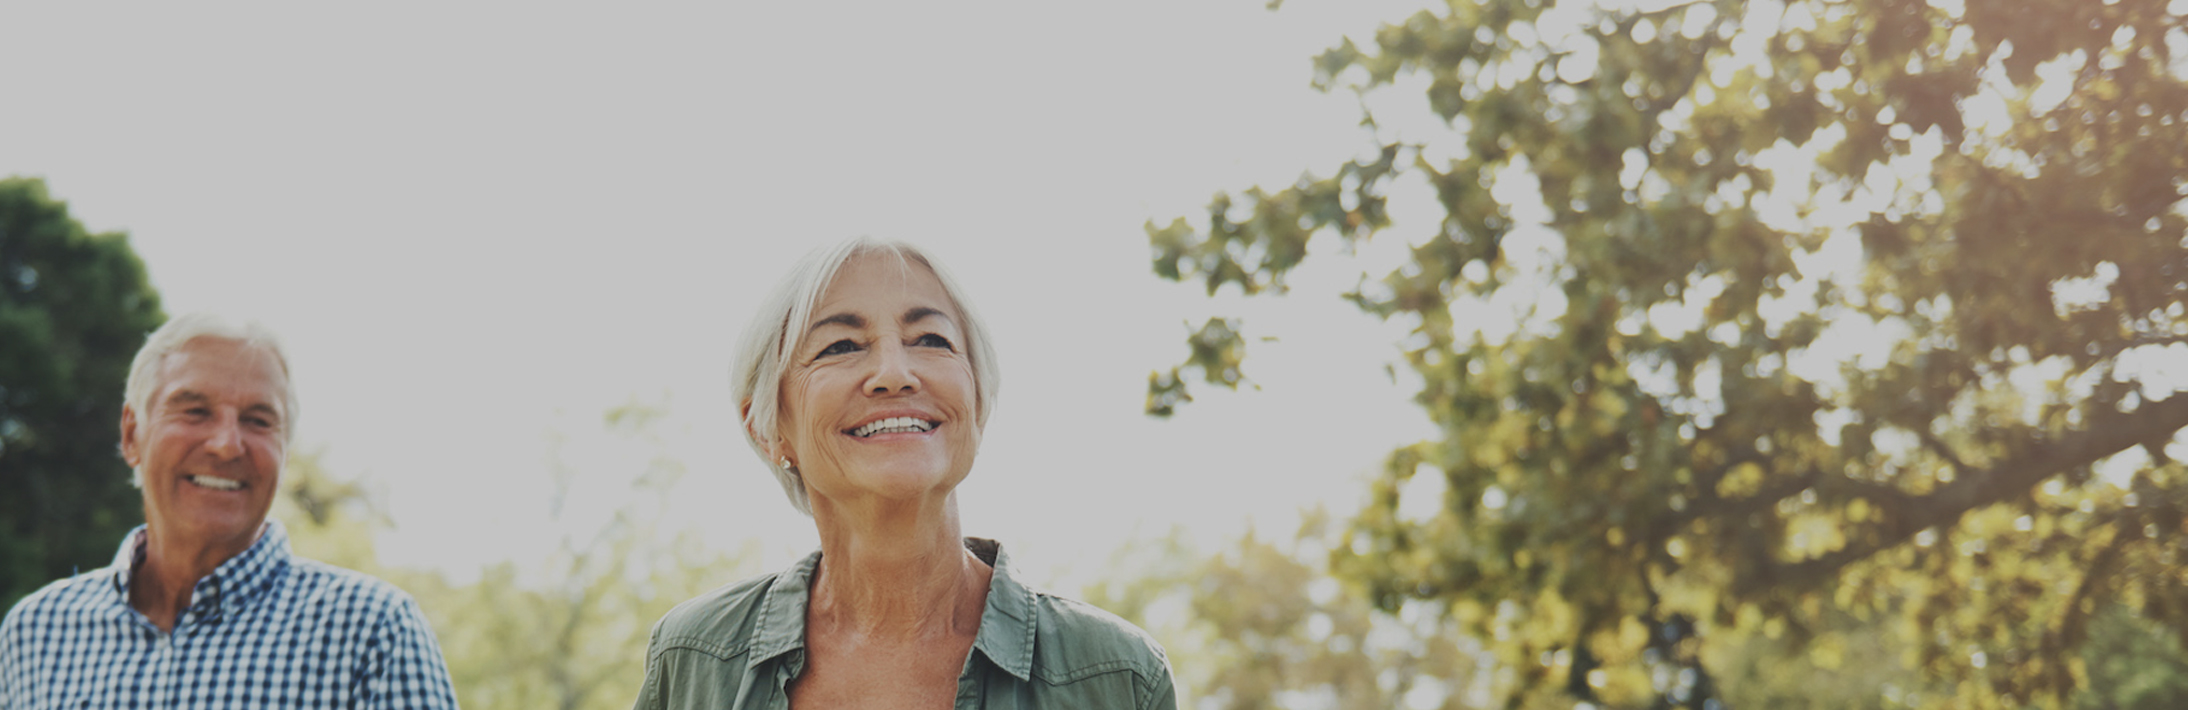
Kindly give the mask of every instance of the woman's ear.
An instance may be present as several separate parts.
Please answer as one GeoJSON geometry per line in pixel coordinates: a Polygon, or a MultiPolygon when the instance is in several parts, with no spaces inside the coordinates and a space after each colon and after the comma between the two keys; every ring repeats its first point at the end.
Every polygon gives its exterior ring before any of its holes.
{"type": "Polygon", "coordinates": [[[751,410],[751,400],[746,400],[740,404],[740,420],[752,440],[759,443],[767,460],[771,462],[779,462],[788,459],[788,447],[782,439],[767,432],[762,432],[755,428],[750,420],[751,410]]]}

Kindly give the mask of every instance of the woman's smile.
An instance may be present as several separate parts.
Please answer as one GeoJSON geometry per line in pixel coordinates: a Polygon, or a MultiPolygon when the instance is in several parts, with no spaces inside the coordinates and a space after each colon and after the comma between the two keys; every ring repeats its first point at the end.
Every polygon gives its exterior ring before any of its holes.
{"type": "Polygon", "coordinates": [[[931,432],[939,426],[939,421],[917,416],[888,416],[884,418],[877,418],[854,428],[845,430],[846,433],[858,438],[869,439],[878,436],[893,434],[922,434],[931,432]]]}
{"type": "Polygon", "coordinates": [[[960,313],[928,269],[871,253],[846,261],[817,304],[782,385],[783,454],[800,472],[810,496],[842,502],[860,499],[908,501],[946,496],[969,472],[979,444],[978,429],[958,423],[975,421],[976,394],[960,313]]]}

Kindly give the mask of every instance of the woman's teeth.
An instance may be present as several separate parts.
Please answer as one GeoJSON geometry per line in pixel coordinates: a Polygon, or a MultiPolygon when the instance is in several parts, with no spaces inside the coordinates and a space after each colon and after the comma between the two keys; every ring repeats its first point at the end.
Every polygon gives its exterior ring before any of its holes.
{"type": "Polygon", "coordinates": [[[869,423],[852,431],[853,435],[863,438],[882,433],[923,432],[932,430],[936,425],[932,422],[910,417],[893,417],[869,423]]]}

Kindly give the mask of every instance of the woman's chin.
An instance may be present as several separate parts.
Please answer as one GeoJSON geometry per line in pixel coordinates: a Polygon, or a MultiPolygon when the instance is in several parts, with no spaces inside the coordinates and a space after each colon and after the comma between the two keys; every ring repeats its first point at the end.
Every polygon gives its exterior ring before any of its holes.
{"type": "Polygon", "coordinates": [[[949,467],[938,462],[890,461],[877,465],[858,468],[838,482],[853,497],[870,497],[896,501],[912,501],[930,497],[946,496],[964,476],[952,472],[949,467]]]}

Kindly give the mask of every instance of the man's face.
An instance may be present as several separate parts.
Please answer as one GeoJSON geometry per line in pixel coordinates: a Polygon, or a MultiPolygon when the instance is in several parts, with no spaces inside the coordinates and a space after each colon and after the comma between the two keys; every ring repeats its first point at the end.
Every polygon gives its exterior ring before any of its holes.
{"type": "Polygon", "coordinates": [[[289,384],[276,357],[269,349],[233,340],[201,336],[168,354],[158,366],[161,377],[144,413],[125,406],[122,422],[124,460],[138,471],[143,490],[147,522],[155,539],[238,554],[253,542],[274,498],[285,456],[285,437],[289,414],[282,403],[289,384]]]}

